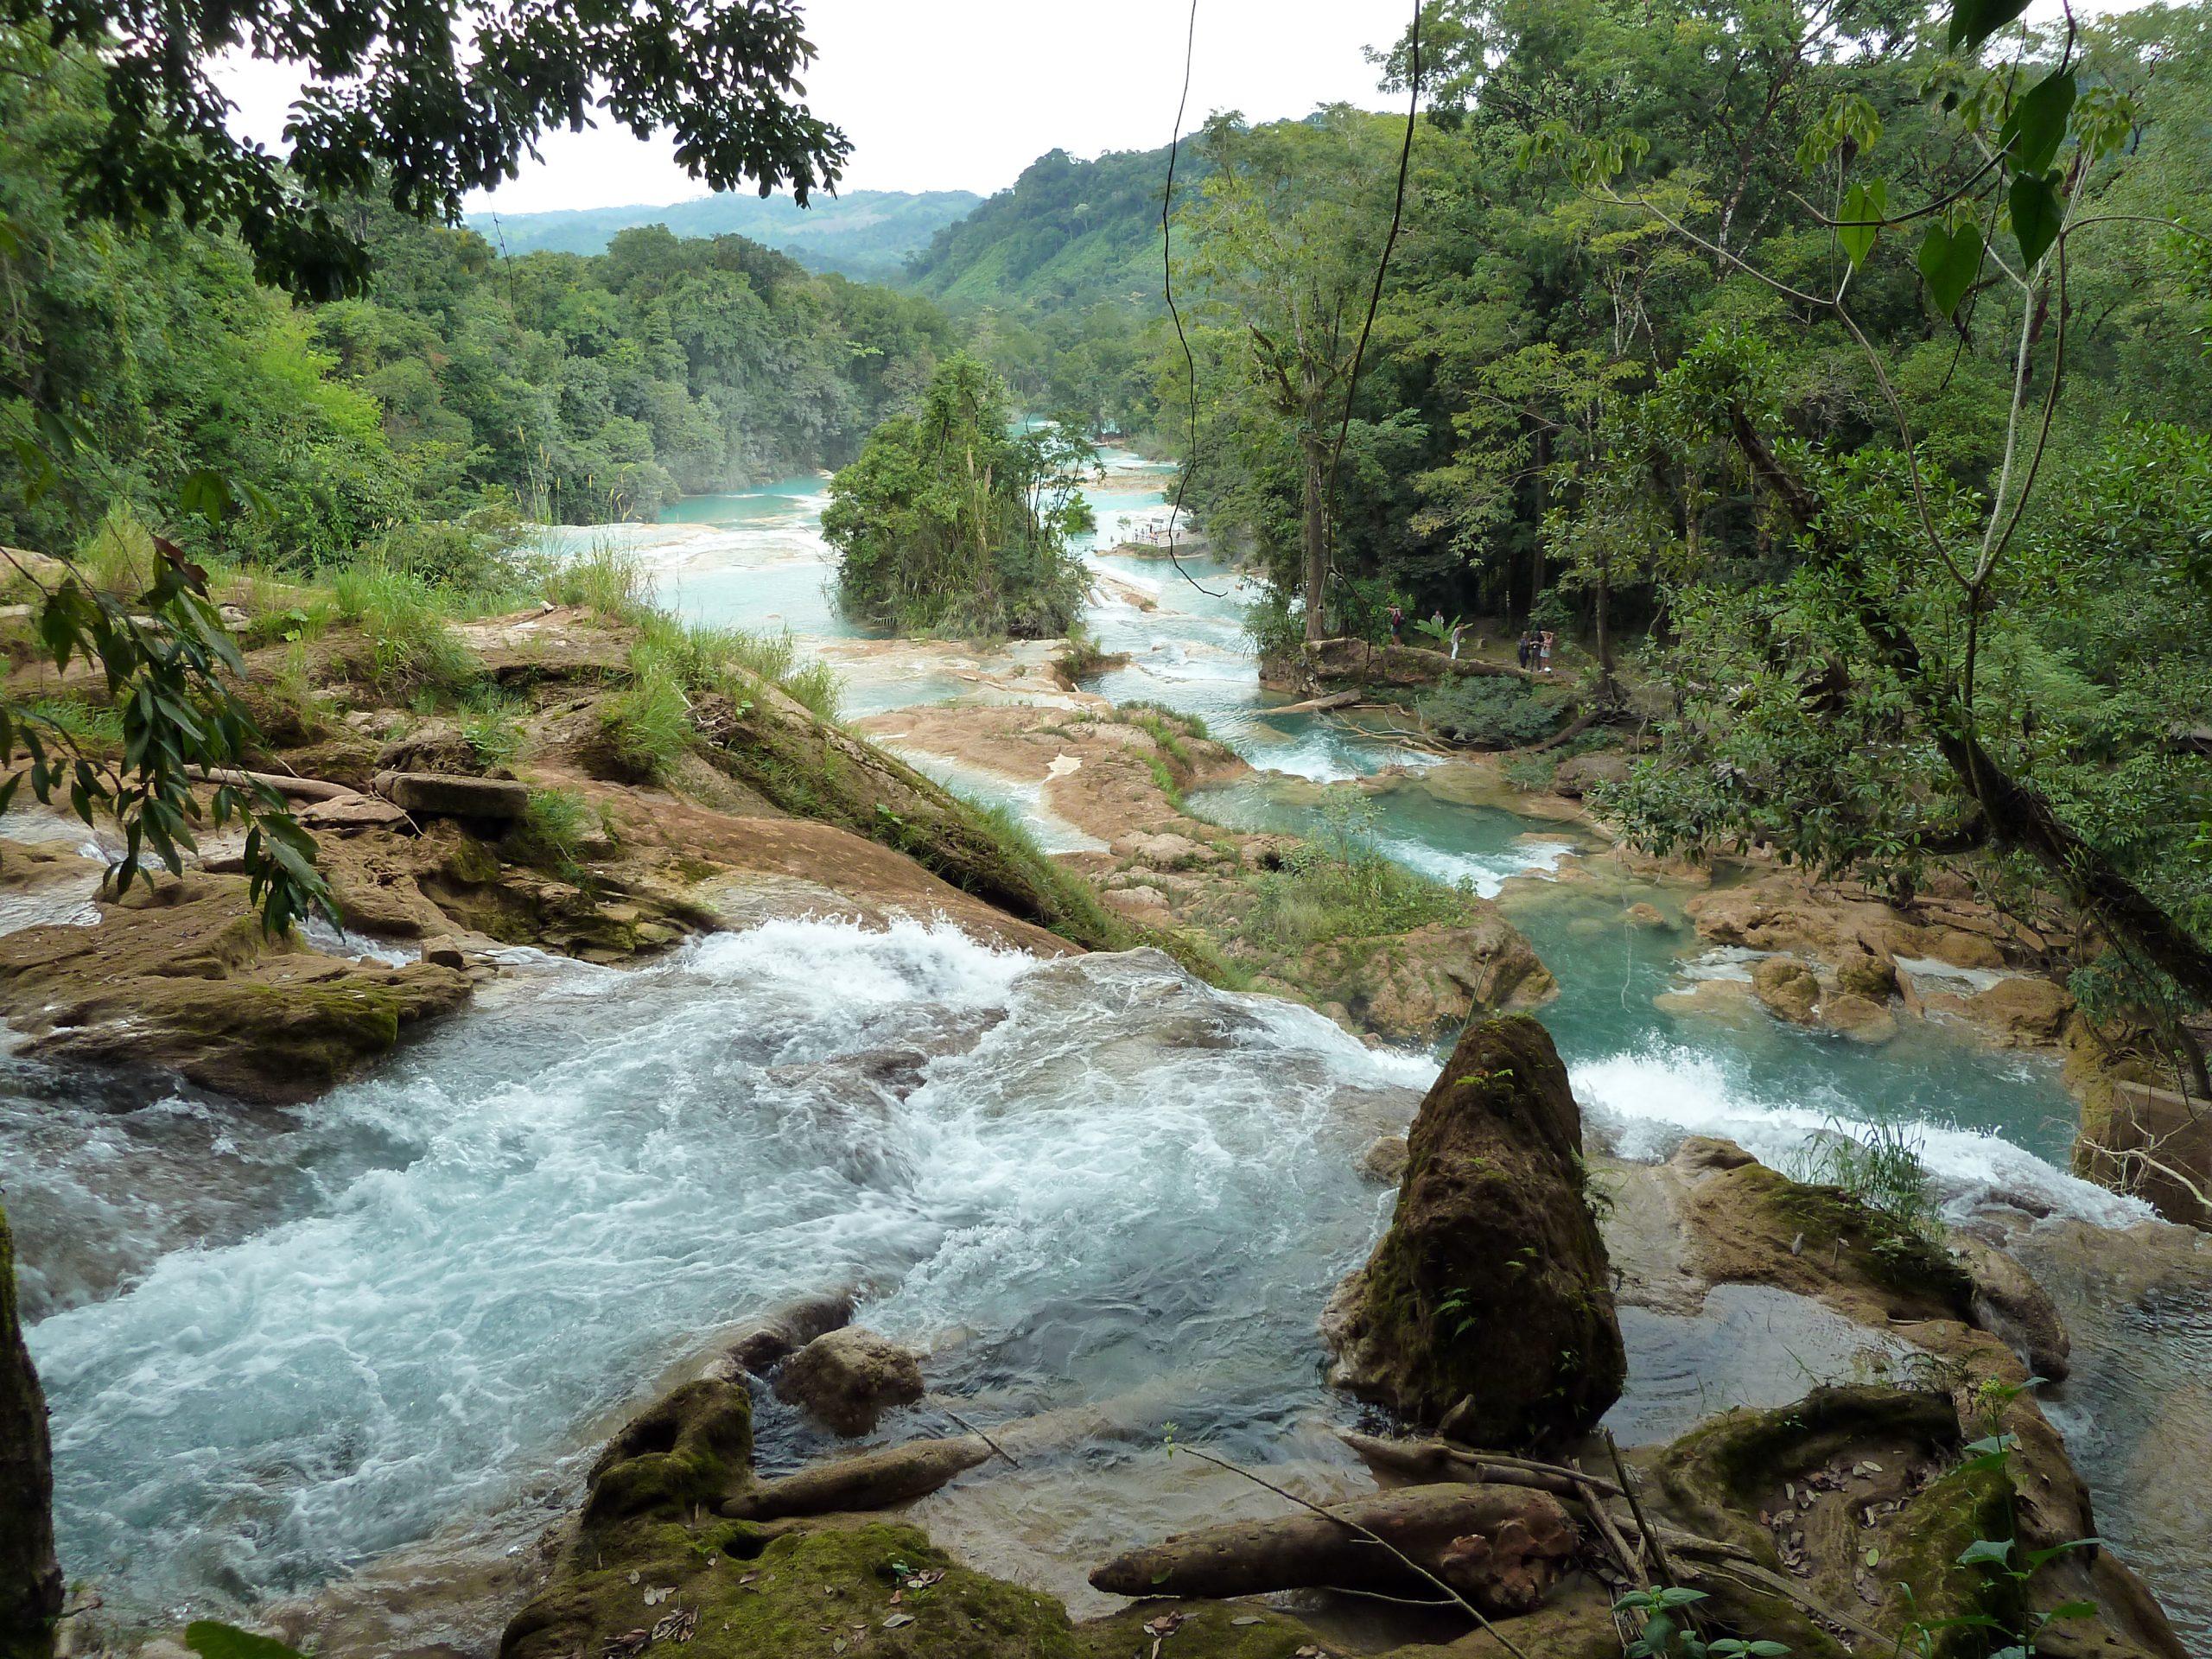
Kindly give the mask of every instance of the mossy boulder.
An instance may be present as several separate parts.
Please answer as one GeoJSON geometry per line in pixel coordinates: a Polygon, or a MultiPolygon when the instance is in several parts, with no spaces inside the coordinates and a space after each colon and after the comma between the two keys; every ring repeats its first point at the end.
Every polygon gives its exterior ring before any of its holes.
{"type": "MultiPolygon", "coordinates": [[[[1657,1454],[1653,1472],[1663,1506],[1694,1530],[1745,1548],[1766,1571],[1789,1579],[1821,1606],[1845,1610],[1895,1641],[1921,1619],[1933,1626],[1955,1617],[1994,1617],[2017,1626],[2019,1607],[2008,1586],[1956,1560],[1978,1539],[2012,1535],[2012,1488],[2004,1470],[1974,1466],[1965,1459],[1957,1412],[1948,1395],[1874,1387],[1821,1388],[1794,1405],[1770,1411],[1735,1410],[1685,1435],[1657,1454]]],[[[1708,1583],[1720,1619],[1736,1631],[1787,1643],[1799,1656],[1847,1652],[1795,1601],[1722,1573],[1708,1583]]],[[[1987,1652],[1986,1630],[1959,1625],[1932,1631],[1935,1659],[1960,1659],[1987,1652]]]]}
{"type": "Polygon", "coordinates": [[[680,1386],[632,1420],[607,1446],[594,1466],[583,1518],[586,1528],[640,1513],[681,1516],[719,1502],[749,1479],[752,1457],[751,1397],[742,1385],[711,1377],[680,1386]]]}
{"type": "Polygon", "coordinates": [[[1890,1321],[1950,1320],[1970,1324],[1975,1287],[1972,1275],[1938,1243],[1836,1186],[1799,1183],[1763,1165],[1748,1162],[1710,1174],[1698,1182],[1683,1200],[1695,1269],[1712,1282],[1766,1283],[1815,1298],[1877,1328],[1890,1321]]]}
{"type": "Polygon", "coordinates": [[[63,1579],[56,1557],[52,1517],[53,1483],[46,1404],[19,1323],[12,1239],[4,1212],[0,1211],[0,1659],[42,1659],[53,1651],[53,1627],[63,1605],[63,1579]]]}
{"type": "Polygon", "coordinates": [[[1338,1290],[1324,1326],[1338,1357],[1332,1381],[1422,1424],[1443,1423],[1459,1439],[1497,1448],[1554,1442],[1591,1428],[1618,1396],[1626,1370],[1605,1248],[1586,1196],[1580,1114],[1550,1035],[1534,1020],[1516,1016],[1470,1026],[1416,1115],[1394,1220],[1365,1267],[1338,1290]]]}
{"type": "Polygon", "coordinates": [[[0,1013],[33,1039],[33,1052],[55,1058],[160,1067],[244,1099],[283,1103],[311,1098],[393,1046],[406,1027],[461,1007],[472,988],[461,972],[425,963],[397,968],[334,958],[264,932],[243,878],[194,871],[151,887],[136,887],[101,911],[93,927],[40,926],[0,938],[0,1013]]]}
{"type": "MultiPolygon", "coordinates": [[[[609,1651],[610,1640],[659,1628],[697,1659],[830,1659],[849,1653],[910,1659],[1084,1659],[1064,1608],[1052,1598],[963,1567],[912,1527],[889,1524],[794,1531],[770,1539],[741,1522],[720,1522],[698,1529],[671,1520],[624,1528],[612,1548],[579,1547],[550,1586],[509,1624],[500,1648],[502,1659],[566,1659],[609,1651]]],[[[1276,1659],[1280,1650],[1237,1653],[1237,1659],[1276,1659]]]]}

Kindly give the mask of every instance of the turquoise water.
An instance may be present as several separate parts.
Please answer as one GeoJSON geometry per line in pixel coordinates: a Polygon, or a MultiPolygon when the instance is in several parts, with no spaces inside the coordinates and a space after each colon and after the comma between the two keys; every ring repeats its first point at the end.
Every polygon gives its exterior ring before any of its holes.
{"type": "MultiPolygon", "coordinates": [[[[1937,1183],[1962,1206],[1992,1198],[2118,1222],[2140,1211],[2063,1173],[2079,1116],[2054,1064],[2040,1057],[1993,1050],[1966,1032],[1900,1018],[1896,1037],[1879,1046],[1787,1026],[1746,1005],[1726,1014],[1655,1007],[1655,998],[1687,990],[1698,978],[1747,976],[1740,963],[1703,945],[1681,912],[1681,895],[1651,883],[1625,886],[1548,879],[1578,836],[1496,808],[1448,800],[1416,776],[1370,792],[1378,849],[1406,866],[1495,894],[1560,982],[1560,996],[1539,1014],[1554,1035],[1591,1118],[1627,1156],[1662,1156],[1684,1132],[1729,1135],[1770,1162],[1788,1162],[1809,1135],[1831,1122],[1898,1124],[1917,1137],[1937,1183]],[[1666,925],[1640,926],[1624,913],[1636,901],[1655,904],[1666,925]]],[[[1309,832],[1319,826],[1315,791],[1287,779],[1263,780],[1192,793],[1193,810],[1233,828],[1309,832]]]]}

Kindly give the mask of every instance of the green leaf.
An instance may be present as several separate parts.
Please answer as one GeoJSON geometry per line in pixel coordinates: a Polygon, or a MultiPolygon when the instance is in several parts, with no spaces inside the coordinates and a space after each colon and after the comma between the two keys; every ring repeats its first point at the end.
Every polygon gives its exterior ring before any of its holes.
{"type": "Polygon", "coordinates": [[[2063,69],[2049,76],[2018,99],[1999,131],[1999,147],[2008,151],[2012,166],[2019,174],[2042,175],[2050,168],[2066,132],[2068,119],[2076,98],[2075,78],[2071,71],[2063,69]]]}
{"type": "Polygon", "coordinates": [[[2045,1623],[2088,1619],[2098,1617],[2099,1608],[2094,1601],[2077,1600],[2063,1604],[2044,1615],[2045,1623]]]}
{"type": "Polygon", "coordinates": [[[1846,255],[1854,267],[1861,266],[1876,242],[1881,221],[1885,218],[1886,181],[1878,180],[1853,185],[1846,194],[1838,215],[1837,237],[1846,255]]]}
{"type": "Polygon", "coordinates": [[[1948,231],[1940,224],[1932,226],[1923,240],[1916,263],[1938,312],[1948,318],[1955,315],[1980,274],[1985,248],[1979,225],[1970,219],[1955,231],[1948,231]]]}
{"type": "Polygon", "coordinates": [[[1954,52],[1972,52],[1996,31],[2019,17],[2026,9],[2026,0],[1955,0],[1948,33],[1948,48],[1954,52]]]}
{"type": "Polygon", "coordinates": [[[219,528],[224,512],[232,505],[232,489],[223,474],[213,468],[200,468],[187,477],[179,488],[179,504],[186,513],[199,513],[206,518],[212,528],[219,528]]]}
{"type": "Polygon", "coordinates": [[[1956,1564],[1962,1566],[1982,1564],[2005,1566],[2008,1564],[2013,1545],[2011,1540],[1979,1539],[1968,1545],[1956,1558],[1956,1564]]]}
{"type": "Polygon", "coordinates": [[[2063,222],[2063,209],[2056,188],[2050,176],[2023,175],[2014,181],[2008,196],[2014,233],[2019,244],[2024,264],[2031,271],[2056,240],[2063,222]]]}

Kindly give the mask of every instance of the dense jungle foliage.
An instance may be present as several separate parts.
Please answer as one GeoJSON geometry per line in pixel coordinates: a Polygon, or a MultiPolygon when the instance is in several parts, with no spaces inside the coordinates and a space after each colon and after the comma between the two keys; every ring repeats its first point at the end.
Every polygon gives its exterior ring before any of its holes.
{"type": "MultiPolygon", "coordinates": [[[[1660,747],[1609,803],[1647,845],[1675,851],[1748,843],[1910,892],[1930,855],[1990,845],[2020,902],[2057,892],[2100,967],[2075,976],[2086,1007],[2181,1012],[2212,995],[2212,864],[2204,832],[2212,787],[2212,364],[2206,357],[2212,177],[2212,10],[2154,5],[2079,27],[2014,24],[2014,7],[1929,13],[1910,3],[1630,5],[1610,0],[1441,0],[1423,13],[1422,116],[1413,135],[1403,226],[1338,462],[1337,433],[1406,126],[1345,110],[1264,129],[1217,118],[1202,137],[1210,175],[1179,207],[1198,381],[1164,353],[1162,431],[1174,437],[1195,401],[1190,490],[1218,542],[1246,549],[1275,595],[1254,627],[1276,650],[1326,632],[1372,632],[1385,606],[1579,632],[1590,653],[1586,709],[1628,714],[1622,671],[1644,690],[1635,716],[1660,747]]],[[[1414,67],[1410,40],[1387,63],[1402,93],[1414,67]]]]}
{"type": "Polygon", "coordinates": [[[64,169],[101,129],[100,73],[78,54],[55,53],[0,29],[0,361],[17,427],[38,407],[67,413],[84,445],[63,493],[25,492],[22,457],[0,456],[0,537],[27,545],[67,548],[79,526],[114,504],[146,510],[175,502],[185,480],[209,469],[251,490],[257,510],[227,518],[222,550],[280,566],[329,563],[423,520],[649,518],[677,493],[724,489],[847,460],[885,413],[915,397],[957,334],[934,304],[804,270],[788,257],[735,237],[681,241],[658,226],[625,231],[597,257],[541,252],[504,260],[475,232],[425,225],[360,197],[335,213],[370,251],[375,274],[361,296],[300,307],[257,283],[251,257],[235,239],[167,218],[134,235],[74,217],[64,195],[64,169]]]}
{"type": "Polygon", "coordinates": [[[893,416],[870,435],[857,461],[836,474],[823,518],[823,536],[839,553],[838,592],[848,613],[905,634],[1053,638],[1075,626],[1087,584],[1070,537],[1091,527],[1091,512],[1078,489],[1096,455],[1079,433],[1061,425],[1018,423],[1004,382],[983,363],[963,354],[942,364],[914,414],[893,416]]]}

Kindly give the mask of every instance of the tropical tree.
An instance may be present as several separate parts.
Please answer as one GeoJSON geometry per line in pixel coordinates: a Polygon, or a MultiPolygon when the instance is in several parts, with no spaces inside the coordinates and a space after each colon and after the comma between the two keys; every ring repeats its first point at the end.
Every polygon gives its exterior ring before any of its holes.
{"type": "Polygon", "coordinates": [[[1217,419],[1261,428],[1239,446],[1294,448],[1300,579],[1307,639],[1326,637],[1331,571],[1330,482],[1347,391],[1389,217],[1396,158],[1385,122],[1340,106],[1305,122],[1249,127],[1235,113],[1217,115],[1206,124],[1198,147],[1211,169],[1195,200],[1179,216],[1189,248],[1180,270],[1204,336],[1197,342],[1204,380],[1185,392],[1213,404],[1217,419]]]}
{"type": "Polygon", "coordinates": [[[1041,638],[1066,632],[1078,613],[1085,584],[1069,539],[1092,526],[1091,513],[1080,488],[1096,456],[1077,427],[1062,422],[1014,427],[1005,384],[981,361],[962,353],[940,365],[916,413],[888,419],[870,435],[855,461],[836,474],[822,522],[825,537],[839,552],[838,591],[849,613],[903,632],[1041,638]]]}

